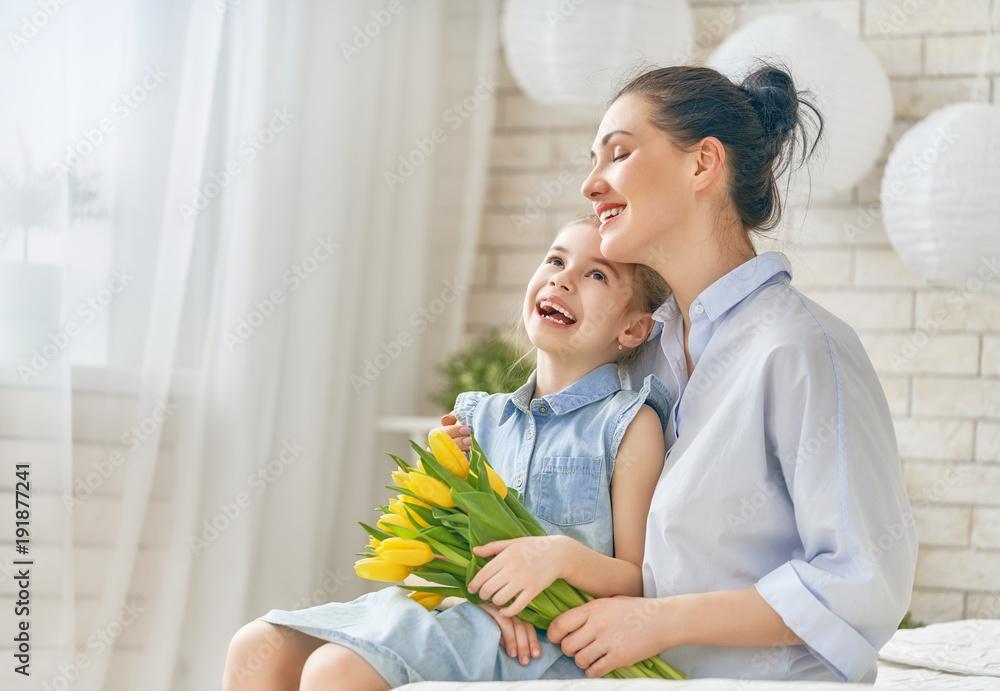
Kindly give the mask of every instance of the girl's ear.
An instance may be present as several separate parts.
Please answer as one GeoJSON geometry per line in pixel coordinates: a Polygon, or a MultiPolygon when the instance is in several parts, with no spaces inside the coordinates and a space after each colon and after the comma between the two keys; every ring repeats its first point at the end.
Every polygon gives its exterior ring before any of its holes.
{"type": "Polygon", "coordinates": [[[622,345],[628,348],[633,348],[642,344],[650,334],[654,326],[654,322],[650,313],[643,313],[622,331],[618,334],[618,342],[622,345]]]}

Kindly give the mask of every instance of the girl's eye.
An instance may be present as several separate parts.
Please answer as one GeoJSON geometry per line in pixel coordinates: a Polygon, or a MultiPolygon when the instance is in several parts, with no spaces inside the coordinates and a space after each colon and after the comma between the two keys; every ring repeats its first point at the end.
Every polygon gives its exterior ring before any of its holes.
{"type": "Polygon", "coordinates": [[[547,261],[548,264],[553,264],[557,266],[562,266],[563,264],[562,260],[560,258],[556,257],[550,257],[547,261]]]}
{"type": "Polygon", "coordinates": [[[591,272],[591,276],[602,282],[607,282],[607,278],[602,272],[598,271],[591,272]]]}

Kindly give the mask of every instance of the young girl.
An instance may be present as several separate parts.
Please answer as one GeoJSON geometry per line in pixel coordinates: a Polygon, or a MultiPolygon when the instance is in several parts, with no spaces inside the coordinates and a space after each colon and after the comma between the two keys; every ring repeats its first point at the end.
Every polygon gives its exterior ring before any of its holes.
{"type": "Polygon", "coordinates": [[[422,680],[480,681],[583,677],[584,672],[534,628],[513,617],[536,595],[559,578],[597,597],[643,594],[642,565],[646,517],[664,458],[664,433],[671,407],[670,395],[653,375],[636,391],[622,390],[618,363],[637,354],[653,327],[651,314],[670,294],[663,280],[648,267],[611,262],[601,255],[597,216],[572,221],[561,231],[529,283],[522,312],[524,326],[537,351],[536,369],[526,383],[513,394],[465,393],[458,398],[455,412],[460,423],[473,428],[489,461],[550,534],[492,543],[476,549],[480,556],[493,557],[470,584],[470,590],[495,603],[480,607],[467,602],[430,613],[394,586],[347,603],[333,603],[295,612],[275,610],[240,630],[230,647],[224,679],[224,689],[385,689],[422,680]],[[260,669],[246,675],[246,659],[265,642],[282,641],[260,669]]]}

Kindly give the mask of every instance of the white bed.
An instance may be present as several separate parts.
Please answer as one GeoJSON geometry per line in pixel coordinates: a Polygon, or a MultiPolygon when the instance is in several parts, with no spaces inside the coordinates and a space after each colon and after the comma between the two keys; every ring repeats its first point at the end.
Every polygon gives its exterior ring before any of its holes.
{"type": "MultiPolygon", "coordinates": [[[[897,632],[881,651],[876,688],[916,691],[1000,691],[1000,620],[962,620],[897,632]]],[[[843,691],[873,688],[867,685],[809,682],[746,681],[718,679],[701,679],[679,682],[648,680],[609,680],[459,683],[425,682],[403,686],[404,691],[653,691],[657,689],[668,691],[788,691],[793,688],[811,691],[843,691]]]]}

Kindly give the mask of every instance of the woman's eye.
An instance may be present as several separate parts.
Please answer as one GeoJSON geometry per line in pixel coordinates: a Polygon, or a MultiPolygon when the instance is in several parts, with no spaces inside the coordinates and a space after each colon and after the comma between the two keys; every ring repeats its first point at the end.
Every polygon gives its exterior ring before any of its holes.
{"type": "Polygon", "coordinates": [[[614,157],[612,161],[616,162],[627,157],[629,155],[628,153],[624,153],[614,157]]]}

